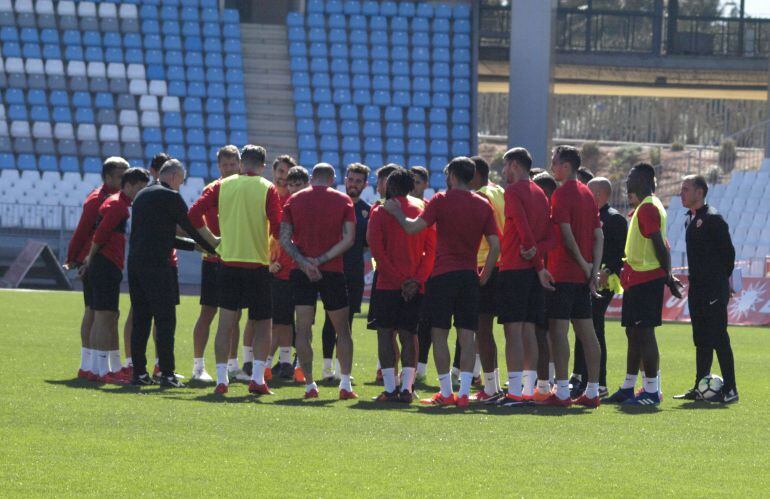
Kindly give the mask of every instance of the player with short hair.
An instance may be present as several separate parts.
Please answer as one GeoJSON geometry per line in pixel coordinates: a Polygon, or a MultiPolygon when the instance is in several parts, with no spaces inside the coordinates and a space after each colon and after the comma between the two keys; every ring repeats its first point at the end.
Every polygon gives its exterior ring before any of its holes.
{"type": "Polygon", "coordinates": [[[339,398],[345,400],[359,397],[351,387],[351,377],[353,345],[349,321],[347,290],[344,277],[342,255],[353,245],[355,237],[355,216],[352,199],[334,189],[335,169],[327,163],[319,163],[313,169],[310,188],[304,189],[291,196],[284,208],[280,232],[280,243],[297,265],[290,273],[296,313],[296,348],[300,364],[307,381],[305,398],[318,398],[318,388],[313,376],[313,351],[311,341],[316,302],[319,294],[337,335],[337,355],[340,362],[341,376],[339,398]]]}
{"type": "MultiPolygon", "coordinates": [[[[265,377],[268,381],[274,374],[285,380],[290,380],[294,378],[295,374],[294,364],[291,356],[294,320],[294,309],[291,292],[289,277],[293,262],[279,244],[274,244],[277,252],[271,260],[270,271],[273,277],[271,282],[273,301],[272,342],[267,359],[265,371],[265,377]],[[278,362],[271,368],[275,350],[279,350],[278,362]]],[[[296,166],[296,162],[291,155],[281,155],[276,157],[272,165],[273,171],[273,182],[277,190],[282,208],[294,191],[288,187],[289,172],[296,166]]],[[[244,342],[244,371],[249,372],[252,366],[246,363],[250,347],[244,342]]],[[[251,357],[253,362],[253,351],[251,357]]]]}
{"type": "Polygon", "coordinates": [[[592,319],[591,300],[597,289],[597,277],[602,257],[603,239],[597,206],[590,189],[576,179],[581,160],[579,151],[571,146],[557,146],[553,152],[551,167],[555,180],[562,183],[551,196],[551,220],[558,227],[556,247],[549,254],[547,267],[555,282],[555,291],[546,293],[546,308],[549,321],[549,333],[556,372],[556,390],[542,404],[568,407],[573,403],[570,393],[568,375],[570,350],[568,338],[569,325],[571,321],[576,336],[582,343],[586,359],[588,378],[585,392],[573,402],[587,407],[598,407],[600,403],[598,391],[600,350],[592,319]]]}
{"type": "MultiPolygon", "coordinates": [[[[363,190],[367,187],[370,171],[369,167],[361,163],[352,163],[347,167],[344,182],[346,193],[352,200],[356,217],[356,232],[353,246],[343,254],[344,273],[346,282],[349,306],[349,322],[352,329],[353,315],[360,312],[364,288],[364,253],[366,245],[366,233],[370,216],[371,206],[360,197],[363,190]]],[[[322,380],[327,381],[339,377],[338,360],[336,370],[333,361],[333,355],[335,344],[335,336],[334,327],[326,314],[322,332],[323,356],[323,363],[322,380]]]]}
{"type": "Polygon", "coordinates": [[[109,157],[104,163],[121,170],[125,168],[121,181],[121,190],[104,201],[100,208],[92,243],[89,253],[79,270],[81,276],[88,275],[92,290],[91,307],[94,312],[94,320],[90,333],[90,343],[93,348],[91,372],[99,376],[98,380],[103,383],[126,384],[130,382],[130,371],[121,365],[118,330],[120,287],[123,276],[126,240],[125,234],[132,201],[139,191],[149,183],[149,173],[141,168],[128,168],[128,162],[120,157],[109,157]]]}
{"type": "Polygon", "coordinates": [[[532,177],[533,182],[541,188],[546,195],[550,204],[550,200],[553,193],[558,187],[558,185],[552,175],[547,172],[542,172],[532,177]]]}
{"type": "Polygon", "coordinates": [[[424,166],[412,166],[409,170],[414,174],[414,188],[410,194],[413,197],[420,199],[424,199],[424,192],[429,187],[430,173],[424,166]]]}
{"type": "MultiPolygon", "coordinates": [[[[416,334],[424,285],[433,267],[435,240],[435,230],[431,228],[416,235],[408,235],[399,224],[397,220],[379,205],[373,210],[367,235],[373,258],[377,261],[379,274],[375,289],[372,293],[372,301],[376,301],[376,321],[378,332],[378,353],[385,390],[375,399],[380,402],[398,402],[411,403],[413,396],[415,349],[414,335],[416,334]],[[403,369],[401,375],[401,389],[397,390],[395,369],[396,359],[393,337],[396,331],[401,343],[401,357],[403,369]]],[[[422,205],[408,195],[414,188],[414,175],[400,166],[387,177],[387,198],[397,200],[406,216],[416,217],[422,212],[422,205]]]]}
{"type": "MultiPolygon", "coordinates": [[[[216,315],[219,304],[219,293],[217,285],[217,276],[221,263],[219,256],[204,253],[202,257],[201,268],[200,314],[193,330],[194,365],[191,379],[204,382],[210,382],[214,380],[205,369],[204,352],[209,336],[211,323],[216,315]]],[[[220,178],[210,183],[203,189],[202,196],[207,194],[214,186],[223,179],[239,173],[241,167],[239,150],[233,145],[225,145],[217,151],[217,164],[220,174],[220,178]]],[[[206,226],[214,236],[220,237],[218,210],[216,206],[210,206],[208,210],[200,214],[203,218],[206,226]]],[[[189,214],[194,218],[200,209],[197,200],[190,208],[189,214]]],[[[234,354],[231,343],[230,357],[237,356],[237,332],[235,332],[236,342],[236,350],[234,354]]]]}
{"type": "Polygon", "coordinates": [[[479,287],[489,281],[499,254],[499,239],[494,210],[485,198],[471,191],[469,185],[475,174],[475,163],[468,157],[456,157],[450,161],[445,170],[449,189],[446,193],[437,193],[418,218],[406,218],[398,201],[389,199],[385,204],[385,209],[395,217],[408,234],[415,234],[435,224],[437,232],[436,259],[431,276],[427,283],[425,312],[432,327],[434,357],[441,387],[440,392],[424,402],[430,404],[468,406],[474,364],[475,332],[478,326],[478,309],[479,287]],[[447,339],[453,316],[462,347],[461,366],[461,383],[458,397],[453,393],[450,370],[450,358],[447,339]],[[478,275],[476,258],[482,236],[486,238],[490,248],[483,270],[478,275]]]}
{"type": "Polygon", "coordinates": [[[683,179],[680,195],[684,207],[689,209],[686,231],[686,239],[689,270],[689,283],[688,302],[696,351],[696,374],[694,387],[683,394],[675,396],[676,399],[697,400],[701,397],[696,388],[701,379],[710,374],[715,350],[724,380],[724,384],[719,394],[706,400],[713,402],[731,403],[739,400],[736,386],[734,358],[727,329],[727,309],[731,292],[729,280],[734,268],[735,250],[731,240],[728,225],[714,207],[705,202],[709,187],[701,175],[689,175],[683,179]]]}
{"type": "Polygon", "coordinates": [[[621,283],[624,290],[621,325],[625,328],[628,341],[627,374],[622,386],[609,398],[608,402],[635,405],[657,405],[661,402],[659,376],[659,353],[654,328],[662,324],[664,287],[668,286],[674,296],[681,298],[679,289],[681,285],[672,272],[666,237],[666,211],[662,203],[655,195],[655,169],[649,163],[638,163],[630,170],[626,183],[629,203],[634,209],[629,226],[625,248],[625,263],[621,275],[621,283]],[[641,361],[645,376],[643,389],[635,397],[634,388],[641,361]]]}
{"type": "MultiPolygon", "coordinates": [[[[122,176],[128,167],[126,163],[110,162],[104,162],[102,168],[101,176],[103,183],[89,193],[84,202],[80,219],[69,243],[64,269],[77,269],[83,264],[90,250],[101,205],[112,195],[120,190],[122,176]]],[[[77,377],[93,380],[99,375],[90,371],[92,362],[93,350],[90,340],[90,334],[94,320],[94,312],[92,308],[93,292],[88,274],[81,276],[83,285],[84,311],[81,323],[81,364],[77,377]]]]}
{"type": "Polygon", "coordinates": [[[580,166],[577,172],[577,177],[580,182],[586,185],[588,185],[590,181],[594,178],[594,174],[590,170],[584,166],[580,166]]]}
{"type": "Polygon", "coordinates": [[[202,214],[216,206],[218,210],[221,241],[217,251],[222,261],[218,274],[218,281],[220,317],[215,340],[215,352],[217,364],[217,385],[214,393],[221,394],[227,393],[229,385],[228,360],[231,332],[237,323],[239,310],[248,309],[248,319],[255,332],[253,343],[254,361],[249,389],[250,393],[261,395],[271,394],[264,377],[266,360],[271,345],[272,327],[272,305],[271,276],[269,270],[271,253],[269,235],[277,237],[281,214],[281,207],[278,192],[273,184],[261,176],[265,165],[266,152],[264,147],[248,144],[241,150],[241,163],[242,173],[231,176],[217,183],[197,201],[200,211],[193,211],[191,218],[193,225],[200,230],[206,230],[202,214]]]}

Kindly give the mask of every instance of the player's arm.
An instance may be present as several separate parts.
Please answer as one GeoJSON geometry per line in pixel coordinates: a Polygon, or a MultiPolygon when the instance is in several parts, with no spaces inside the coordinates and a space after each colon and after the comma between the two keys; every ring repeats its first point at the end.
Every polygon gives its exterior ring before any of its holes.
{"type": "Polygon", "coordinates": [[[593,256],[591,275],[589,282],[589,287],[594,295],[598,297],[598,275],[601,264],[603,254],[604,236],[601,227],[595,227],[593,234],[593,239],[592,258],[593,256]]]}
{"type": "Polygon", "coordinates": [[[378,271],[388,275],[396,276],[400,282],[406,281],[409,277],[401,272],[399,268],[395,263],[391,261],[389,253],[385,250],[385,241],[386,237],[382,221],[382,212],[378,209],[371,217],[367,232],[367,239],[372,256],[377,263],[377,267],[378,271]]]}
{"type": "Polygon", "coordinates": [[[606,261],[606,268],[610,274],[620,275],[623,263],[624,248],[627,235],[627,224],[625,218],[621,215],[614,215],[609,218],[605,228],[606,230],[606,238],[607,254],[602,256],[606,261]]]}
{"type": "Polygon", "coordinates": [[[671,265],[670,254],[665,242],[660,231],[656,231],[648,236],[652,241],[656,257],[661,266],[666,273],[666,283],[674,297],[682,298],[680,289],[682,285],[678,279],[672,274],[671,265]]]}
{"type": "Polygon", "coordinates": [[[299,250],[292,240],[293,230],[293,225],[284,219],[280,224],[280,231],[279,238],[281,245],[289,256],[296,262],[298,268],[307,275],[311,281],[317,281],[321,279],[321,274],[318,266],[313,263],[305,256],[299,250]]]}
{"type": "MultiPolygon", "coordinates": [[[[196,229],[188,216],[188,209],[186,204],[179,194],[175,193],[170,203],[169,209],[172,217],[179,227],[181,227],[202,249],[211,254],[214,254],[219,241],[204,224],[201,228],[196,229]]],[[[189,250],[189,242],[177,236],[175,239],[175,248],[185,250],[189,250]]]]}
{"type": "Polygon", "coordinates": [[[270,236],[268,242],[270,259],[272,263],[279,258],[280,252],[279,250],[280,246],[279,240],[280,236],[280,226],[282,215],[282,206],[278,192],[274,185],[269,187],[267,194],[265,204],[265,209],[269,224],[269,232],[270,236]]]}
{"type": "Polygon", "coordinates": [[[416,273],[415,278],[421,284],[427,281],[433,269],[435,260],[436,236],[436,232],[435,228],[431,227],[426,230],[424,240],[423,253],[416,273]]]}
{"type": "Polygon", "coordinates": [[[403,212],[398,201],[392,199],[387,201],[382,205],[384,209],[394,216],[406,233],[412,235],[418,233],[428,227],[427,223],[421,216],[414,219],[407,218],[403,212]]]}
{"type": "Polygon", "coordinates": [[[712,228],[712,244],[715,244],[717,251],[721,258],[720,264],[725,270],[727,275],[731,275],[734,269],[735,255],[735,250],[729,232],[729,226],[721,216],[711,216],[712,228]]]}
{"type": "Polygon", "coordinates": [[[586,281],[590,280],[593,266],[585,260],[580,251],[571,228],[571,224],[567,223],[559,223],[559,229],[561,233],[563,242],[568,254],[574,259],[583,270],[586,276],[586,281]]]}
{"type": "Polygon", "coordinates": [[[81,251],[84,245],[90,242],[89,234],[95,223],[98,217],[98,200],[93,198],[84,203],[80,219],[69,243],[65,265],[66,268],[75,268],[83,262],[76,261],[77,256],[81,251]]]}
{"type": "Polygon", "coordinates": [[[485,238],[489,247],[489,251],[486,258],[484,266],[479,276],[479,281],[482,286],[486,284],[491,276],[500,254],[500,242],[497,234],[486,234],[485,238]]]}
{"type": "Polygon", "coordinates": [[[322,265],[327,262],[342,255],[346,251],[352,247],[355,241],[355,221],[344,221],[342,228],[342,236],[341,240],[325,252],[316,258],[318,265],[322,265]]]}

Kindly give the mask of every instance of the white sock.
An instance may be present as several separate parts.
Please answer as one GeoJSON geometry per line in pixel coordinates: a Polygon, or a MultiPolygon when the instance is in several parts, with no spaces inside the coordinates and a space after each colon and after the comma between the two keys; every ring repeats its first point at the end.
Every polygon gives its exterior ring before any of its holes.
{"type": "Polygon", "coordinates": [[[599,384],[598,383],[588,382],[586,388],[585,392],[585,396],[589,398],[594,398],[598,397],[599,384]]]}
{"type": "Polygon", "coordinates": [[[447,397],[451,396],[453,392],[452,388],[451,377],[450,373],[443,374],[439,374],[438,378],[440,385],[440,392],[443,397],[447,397]]]}
{"type": "Polygon", "coordinates": [[[425,376],[427,372],[427,364],[425,363],[418,363],[417,367],[416,372],[418,375],[425,376]]]}
{"type": "Polygon", "coordinates": [[[217,379],[217,384],[229,385],[228,368],[227,363],[216,363],[217,379]]]}
{"type": "Polygon", "coordinates": [[[307,384],[306,387],[306,393],[310,392],[312,390],[316,390],[317,392],[317,385],[314,381],[313,383],[307,384]]]}
{"type": "Polygon", "coordinates": [[[659,369],[657,373],[658,381],[657,380],[658,385],[658,389],[659,393],[662,393],[662,383],[661,372],[659,369]]]}
{"type": "Polygon", "coordinates": [[[546,394],[549,393],[550,389],[550,384],[548,380],[542,380],[538,379],[537,382],[537,388],[538,392],[542,394],[546,394]]]}
{"type": "Polygon", "coordinates": [[[115,373],[122,369],[120,350],[112,350],[108,352],[109,358],[109,372],[115,373]]]}
{"type": "Polygon", "coordinates": [[[265,384],[264,373],[266,365],[266,361],[255,360],[253,362],[252,375],[251,379],[259,385],[265,384]]]}
{"type": "Polygon", "coordinates": [[[85,371],[86,371],[88,367],[89,353],[89,349],[85,348],[86,347],[81,347],[81,359],[80,370],[85,371]]]}
{"type": "Polygon", "coordinates": [[[508,394],[517,397],[521,397],[522,391],[522,371],[517,371],[513,372],[508,372],[508,383],[509,381],[508,390],[508,394]]]}
{"type": "Polygon", "coordinates": [[[202,358],[194,358],[194,371],[201,371],[205,369],[205,365],[204,358],[200,357],[202,358]]]}
{"type": "Polygon", "coordinates": [[[453,367],[451,369],[451,374],[456,378],[458,378],[459,377],[461,373],[459,368],[453,367]]]}
{"type": "Polygon", "coordinates": [[[335,372],[337,375],[341,375],[342,372],[341,369],[339,362],[339,360],[335,358],[334,360],[335,368],[335,372]]]}
{"type": "Polygon", "coordinates": [[[395,368],[383,368],[382,372],[384,387],[385,392],[393,392],[396,386],[395,375],[395,368]]]}
{"type": "Polygon", "coordinates": [[[488,395],[493,395],[497,392],[495,390],[496,386],[495,379],[495,372],[489,373],[484,373],[484,392],[488,395]]]}
{"type": "Polygon", "coordinates": [[[556,391],[556,395],[559,399],[564,400],[569,398],[569,380],[557,380],[556,383],[557,390],[556,391]]]}
{"type": "Polygon", "coordinates": [[[523,383],[522,394],[528,396],[532,396],[534,393],[535,384],[537,379],[537,375],[536,371],[530,370],[524,370],[523,373],[523,383]]]}
{"type": "Polygon", "coordinates": [[[340,378],[339,390],[343,390],[352,391],[352,387],[351,383],[350,374],[344,375],[346,374],[342,374],[340,378]]]}
{"type": "Polygon", "coordinates": [[[495,368],[494,373],[493,371],[494,379],[494,385],[495,393],[498,393],[502,391],[502,388],[500,382],[499,368],[495,368]]]}
{"type": "Polygon", "coordinates": [[[556,383],[555,374],[555,363],[553,362],[549,362],[549,379],[550,383],[554,384],[556,383]]]}
{"type": "Polygon", "coordinates": [[[109,371],[109,366],[108,351],[97,351],[98,365],[98,375],[101,377],[106,375],[109,371]]]}
{"type": "Polygon", "coordinates": [[[270,369],[273,363],[273,360],[274,356],[272,355],[268,355],[265,362],[266,368],[270,369]]]}
{"type": "Polygon", "coordinates": [[[458,396],[462,397],[463,396],[469,396],[472,382],[473,378],[473,373],[471,372],[464,371],[460,373],[460,388],[458,392],[458,396]]]}
{"type": "Polygon", "coordinates": [[[415,368],[409,367],[404,367],[401,374],[401,391],[407,390],[407,391],[411,392],[415,376],[415,368]]]}
{"type": "MultiPolygon", "coordinates": [[[[251,362],[255,361],[254,360],[253,347],[251,346],[244,346],[246,345],[242,346],[242,352],[244,363],[251,362]]],[[[236,369],[237,367],[237,359],[236,361],[236,369]]]]}
{"type": "Polygon", "coordinates": [[[227,364],[228,370],[233,371],[235,371],[239,369],[238,360],[237,358],[229,358],[227,364]]]}
{"type": "Polygon", "coordinates": [[[633,389],[635,386],[637,379],[637,374],[626,374],[625,380],[624,381],[621,387],[621,389],[633,389]]]}
{"type": "Polygon", "coordinates": [[[286,363],[290,364],[292,360],[291,355],[291,347],[280,347],[279,350],[279,362],[282,363],[286,363]]]}
{"type": "Polygon", "coordinates": [[[659,390],[658,377],[645,378],[645,382],[644,387],[645,392],[649,393],[653,393],[657,394],[659,390]]]}
{"type": "Polygon", "coordinates": [[[100,374],[99,373],[99,356],[98,351],[94,349],[90,349],[89,358],[89,366],[88,371],[96,375],[100,374]]]}
{"type": "Polygon", "coordinates": [[[479,354],[476,354],[474,368],[473,372],[473,376],[476,377],[480,376],[482,371],[482,367],[481,363],[480,356],[479,354]]]}
{"type": "Polygon", "coordinates": [[[323,367],[324,371],[332,371],[333,369],[332,365],[333,367],[332,359],[328,358],[329,359],[325,358],[323,360],[323,367]]]}
{"type": "Polygon", "coordinates": [[[128,356],[125,359],[125,367],[132,368],[133,366],[132,357],[128,356]]]}

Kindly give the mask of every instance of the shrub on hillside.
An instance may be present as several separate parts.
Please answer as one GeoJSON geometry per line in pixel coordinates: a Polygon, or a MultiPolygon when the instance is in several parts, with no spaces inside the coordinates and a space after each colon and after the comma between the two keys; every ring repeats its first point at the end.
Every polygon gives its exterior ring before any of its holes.
{"type": "Polygon", "coordinates": [[[734,169],[737,157],[736,142],[731,139],[727,139],[721,145],[718,158],[719,164],[723,172],[728,173],[734,169]]]}
{"type": "Polygon", "coordinates": [[[594,172],[596,172],[598,168],[601,155],[601,151],[597,142],[584,142],[581,147],[581,164],[594,172]]]}
{"type": "Polygon", "coordinates": [[[670,150],[676,152],[680,152],[684,150],[684,145],[680,142],[676,141],[671,144],[670,150]]]}

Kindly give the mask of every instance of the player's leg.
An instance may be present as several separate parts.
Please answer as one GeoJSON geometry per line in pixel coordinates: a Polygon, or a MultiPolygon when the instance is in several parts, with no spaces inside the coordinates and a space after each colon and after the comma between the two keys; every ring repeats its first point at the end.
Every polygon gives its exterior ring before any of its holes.
{"type": "Polygon", "coordinates": [[[573,355],[573,366],[572,373],[570,377],[571,395],[573,398],[577,398],[578,394],[583,392],[587,377],[587,372],[585,355],[582,344],[578,336],[576,334],[573,355]]]}
{"type": "MultiPolygon", "coordinates": [[[[599,400],[599,372],[601,352],[600,346],[594,330],[592,318],[580,318],[571,320],[576,338],[580,340],[583,346],[587,374],[586,387],[583,394],[579,394],[576,398],[582,404],[592,407],[598,406],[599,400]]],[[[590,314],[590,309],[585,311],[590,314]]]]}
{"type": "Polygon", "coordinates": [[[206,305],[201,305],[200,313],[193,330],[194,363],[193,370],[192,379],[202,381],[213,381],[211,377],[205,370],[204,354],[206,345],[209,337],[211,324],[217,312],[217,307],[206,305]]]}
{"type": "Polygon", "coordinates": [[[218,275],[219,303],[219,319],[214,343],[217,377],[215,393],[226,393],[230,382],[228,364],[231,342],[231,332],[238,322],[239,312],[243,303],[241,299],[242,295],[245,291],[245,286],[244,269],[222,265],[219,270],[218,275]]]}
{"type": "Polygon", "coordinates": [[[696,400],[700,400],[701,397],[697,390],[697,385],[702,378],[710,373],[713,361],[714,345],[709,334],[712,329],[709,325],[708,309],[704,306],[703,300],[698,296],[697,290],[691,287],[687,301],[691,323],[693,342],[695,347],[696,373],[692,387],[682,394],[674,395],[673,399],[696,400]]]}
{"type": "Polygon", "coordinates": [[[119,313],[120,285],[123,275],[120,269],[101,254],[96,254],[93,259],[89,270],[93,290],[92,307],[94,311],[94,325],[92,329],[92,342],[99,345],[99,375],[102,382],[124,384],[128,381],[121,375],[122,371],[119,346],[119,340],[117,328],[119,313]]]}
{"type": "Polygon", "coordinates": [[[81,365],[78,373],[78,377],[86,379],[90,370],[92,347],[90,340],[90,334],[94,319],[94,315],[93,311],[90,307],[85,306],[80,328],[81,342],[81,365]]]}
{"type": "Polygon", "coordinates": [[[252,373],[248,392],[260,395],[272,394],[267,385],[266,371],[270,366],[267,360],[272,342],[272,288],[271,283],[272,277],[267,267],[262,267],[257,269],[249,269],[247,280],[249,284],[245,299],[248,306],[248,323],[252,324],[254,333],[253,338],[253,350],[254,356],[252,373]]]}
{"type": "Polygon", "coordinates": [[[322,382],[333,381],[335,374],[334,351],[336,343],[336,336],[333,324],[327,312],[324,317],[324,322],[322,330],[322,345],[323,361],[322,382]]]}
{"type": "Polygon", "coordinates": [[[523,365],[522,396],[525,400],[533,400],[535,388],[537,380],[537,368],[539,359],[538,348],[538,342],[536,336],[534,322],[524,322],[522,330],[522,342],[524,353],[523,365]]]}
{"type": "Polygon", "coordinates": [[[721,374],[724,380],[724,384],[720,395],[718,401],[727,403],[738,401],[738,396],[735,373],[734,358],[729,335],[725,327],[720,335],[715,347],[717,358],[719,362],[721,374]]]}
{"type": "Polygon", "coordinates": [[[537,389],[534,394],[535,401],[543,401],[550,393],[551,388],[550,383],[550,361],[551,357],[550,344],[548,337],[548,333],[547,320],[537,324],[535,328],[535,338],[537,342],[537,349],[538,353],[537,362],[537,389]]]}
{"type": "Polygon", "coordinates": [[[417,332],[418,344],[417,369],[416,372],[416,381],[420,382],[424,382],[427,374],[427,366],[431,345],[431,328],[430,323],[426,320],[421,318],[419,323],[417,332]]]}
{"type": "Polygon", "coordinates": [[[295,330],[296,334],[295,343],[296,352],[299,360],[299,364],[302,369],[306,379],[306,398],[313,390],[317,397],[317,388],[314,382],[312,366],[313,361],[312,336],[312,327],[315,308],[311,305],[300,305],[299,301],[295,308],[296,314],[296,325],[295,330]]]}
{"type": "Polygon", "coordinates": [[[475,336],[478,328],[479,306],[479,298],[480,290],[478,282],[478,277],[475,271],[458,273],[454,278],[455,283],[454,290],[454,304],[453,311],[460,347],[460,385],[457,402],[459,406],[465,406],[469,401],[471,386],[473,382],[476,359],[475,336]]]}
{"type": "Polygon", "coordinates": [[[384,323],[378,320],[377,342],[378,344],[378,358],[381,368],[383,378],[384,390],[375,400],[379,402],[394,402],[398,400],[398,393],[396,389],[395,360],[395,355],[392,338],[395,330],[387,326],[386,328],[384,323]]]}
{"type": "Polygon", "coordinates": [[[411,329],[404,327],[399,328],[398,333],[401,344],[401,360],[402,366],[401,379],[401,383],[399,399],[402,402],[411,402],[416,369],[413,367],[416,362],[416,350],[417,346],[416,337],[416,320],[411,329]]]}
{"type": "Polygon", "coordinates": [[[175,346],[176,306],[178,299],[178,283],[176,277],[176,269],[170,268],[157,273],[155,279],[157,284],[152,289],[152,298],[151,309],[157,331],[157,340],[156,344],[161,378],[160,382],[161,386],[174,387],[181,387],[185,386],[177,379],[175,372],[175,361],[174,350],[175,346]]]}
{"type": "Polygon", "coordinates": [[[569,321],[573,306],[577,285],[572,283],[555,283],[555,291],[549,292],[546,296],[549,325],[548,337],[550,341],[550,351],[555,366],[556,392],[547,402],[560,402],[564,404],[570,403],[568,375],[570,350],[568,334],[569,328],[569,321]]]}
{"type": "Polygon", "coordinates": [[[147,365],[146,350],[152,324],[152,315],[148,295],[144,287],[140,273],[143,269],[133,270],[129,266],[129,290],[132,310],[131,343],[131,350],[133,365],[133,372],[132,383],[136,385],[148,385],[153,384],[152,378],[147,373],[147,365]]]}
{"type": "Polygon", "coordinates": [[[449,329],[440,328],[433,326],[431,330],[432,345],[434,361],[438,375],[441,396],[451,400],[453,397],[453,392],[450,369],[450,354],[448,344],[449,329]]]}
{"type": "Polygon", "coordinates": [[[524,358],[523,333],[524,322],[508,322],[503,325],[506,342],[506,346],[505,350],[508,375],[508,391],[506,397],[507,400],[515,402],[522,402],[522,383],[524,358]]]}
{"type": "Polygon", "coordinates": [[[357,394],[352,390],[351,377],[353,350],[353,344],[349,319],[349,303],[347,291],[347,285],[344,274],[340,272],[322,272],[322,278],[318,284],[321,300],[327,315],[333,326],[336,336],[337,357],[340,365],[340,399],[357,398],[357,394]]]}
{"type": "Polygon", "coordinates": [[[602,397],[607,395],[606,366],[607,362],[607,351],[605,333],[605,318],[606,312],[612,300],[613,296],[613,292],[604,291],[601,298],[595,298],[592,302],[592,318],[596,335],[600,348],[599,391],[602,397]]]}
{"type": "Polygon", "coordinates": [[[131,340],[133,325],[133,307],[130,306],[125,321],[123,331],[123,342],[124,346],[125,362],[124,366],[128,377],[132,377],[133,364],[133,360],[131,346],[131,340]]]}
{"type": "Polygon", "coordinates": [[[486,400],[496,394],[499,382],[496,378],[497,362],[497,353],[495,341],[493,335],[493,322],[494,318],[492,314],[483,314],[479,316],[479,329],[476,335],[476,347],[479,353],[484,379],[484,383],[483,396],[480,391],[475,398],[478,400],[486,400]]]}

